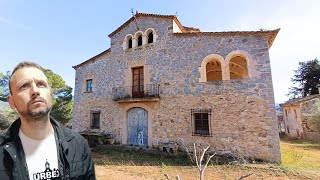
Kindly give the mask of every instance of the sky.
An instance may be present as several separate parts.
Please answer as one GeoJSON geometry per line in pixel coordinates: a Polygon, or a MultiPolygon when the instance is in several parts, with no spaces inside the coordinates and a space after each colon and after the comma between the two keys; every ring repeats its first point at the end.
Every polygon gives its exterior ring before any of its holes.
{"type": "Polygon", "coordinates": [[[50,1],[28,0],[0,0],[0,72],[12,71],[17,64],[22,61],[32,61],[60,75],[68,85],[74,87],[75,77],[75,71],[72,67],[85,61],[109,48],[111,43],[108,35],[132,17],[131,10],[145,13],[169,15],[176,15],[183,26],[197,27],[202,31],[214,32],[227,31],[257,31],[261,28],[271,30],[281,28],[270,50],[270,57],[274,91],[275,95],[275,102],[281,103],[287,100],[288,88],[292,86],[291,79],[300,62],[316,59],[320,59],[320,0],[270,0],[266,1],[258,0],[168,0],[155,1],[145,0],[120,0],[116,1],[96,0],[91,1],[85,0],[60,0],[50,1]]]}

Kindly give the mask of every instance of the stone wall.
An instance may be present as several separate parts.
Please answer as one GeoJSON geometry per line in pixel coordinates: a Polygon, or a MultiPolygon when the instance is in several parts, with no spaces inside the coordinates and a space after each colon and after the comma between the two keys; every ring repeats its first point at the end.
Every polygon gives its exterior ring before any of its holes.
{"type": "Polygon", "coordinates": [[[111,52],[99,57],[91,63],[79,67],[76,72],[73,126],[74,130],[78,131],[89,128],[90,116],[90,110],[101,109],[101,130],[117,134],[117,141],[125,144],[126,114],[126,106],[134,107],[136,102],[126,103],[119,103],[111,100],[112,88],[128,85],[131,80],[128,71],[135,63],[141,64],[148,69],[148,77],[145,76],[147,82],[160,84],[160,100],[156,102],[138,102],[136,107],[145,106],[149,112],[152,125],[149,130],[150,146],[155,146],[162,142],[175,141],[183,147],[191,146],[193,142],[198,141],[209,143],[217,150],[229,150],[236,154],[273,161],[280,161],[280,150],[272,83],[267,41],[258,36],[177,36],[172,33],[172,21],[158,18],[140,18],[138,22],[141,32],[152,27],[156,32],[158,37],[155,43],[129,50],[123,50],[122,44],[127,34],[134,34],[137,26],[133,23],[128,24],[124,29],[113,36],[111,40],[111,52]],[[250,74],[248,79],[207,82],[199,82],[200,76],[199,68],[204,58],[211,54],[217,54],[226,59],[231,54],[238,54],[234,52],[244,52],[250,56],[248,63],[250,74]],[[212,117],[211,121],[213,136],[209,137],[192,136],[190,111],[197,108],[212,108],[212,117]],[[86,77],[93,77],[94,88],[92,93],[85,93],[83,89],[86,77]]]}

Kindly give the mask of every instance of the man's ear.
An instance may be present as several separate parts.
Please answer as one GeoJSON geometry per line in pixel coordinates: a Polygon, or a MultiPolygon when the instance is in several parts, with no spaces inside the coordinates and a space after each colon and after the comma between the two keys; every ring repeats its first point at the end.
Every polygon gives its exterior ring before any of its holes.
{"type": "Polygon", "coordinates": [[[11,108],[14,109],[15,109],[15,106],[13,98],[10,94],[7,98],[8,101],[11,108]]]}

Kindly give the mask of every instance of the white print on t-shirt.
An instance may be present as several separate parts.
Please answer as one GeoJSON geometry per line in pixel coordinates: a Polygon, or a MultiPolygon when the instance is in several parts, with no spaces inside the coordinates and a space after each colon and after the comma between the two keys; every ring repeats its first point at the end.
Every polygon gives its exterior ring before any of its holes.
{"type": "Polygon", "coordinates": [[[58,167],[58,161],[57,148],[55,140],[54,133],[45,139],[40,141],[32,139],[23,134],[21,130],[20,130],[19,134],[22,144],[25,155],[29,173],[30,180],[54,180],[59,179],[60,173],[58,167]]]}

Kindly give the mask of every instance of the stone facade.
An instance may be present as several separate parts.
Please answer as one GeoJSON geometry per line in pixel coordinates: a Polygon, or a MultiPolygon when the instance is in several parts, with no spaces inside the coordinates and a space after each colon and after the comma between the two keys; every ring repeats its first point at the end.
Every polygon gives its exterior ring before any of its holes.
{"type": "Polygon", "coordinates": [[[285,134],[286,134],[291,137],[309,140],[316,141],[320,142],[320,132],[319,132],[314,128],[308,122],[313,114],[318,103],[320,103],[320,94],[315,94],[302,98],[294,99],[287,102],[279,105],[283,108],[284,113],[283,118],[284,118],[285,134]]]}
{"type": "Polygon", "coordinates": [[[90,111],[100,111],[100,128],[96,130],[115,134],[118,143],[128,144],[128,110],[138,107],[147,111],[148,130],[148,147],[157,147],[163,143],[176,142],[182,150],[193,145],[194,142],[210,144],[214,151],[230,151],[232,154],[278,162],[280,161],[280,150],[269,55],[269,49],[275,37],[279,30],[269,31],[235,32],[202,32],[198,29],[183,27],[174,15],[172,16],[138,13],[133,17],[108,36],[111,38],[111,48],[92,58],[74,67],[76,71],[73,122],[73,130],[78,131],[89,129],[92,118],[90,111]],[[144,84],[159,84],[159,97],[151,98],[133,98],[118,100],[114,99],[114,89],[120,87],[129,87],[133,85],[133,75],[131,70],[135,67],[143,67],[144,84]],[[194,133],[195,122],[191,111],[192,109],[203,110],[210,110],[209,125],[210,132],[209,136],[200,136],[194,133]],[[221,80],[207,81],[209,74],[208,63],[211,63],[213,75],[220,73],[221,80]],[[92,79],[93,85],[92,92],[85,92],[87,79],[92,79]],[[146,39],[151,27],[153,31],[153,43],[148,43],[146,39]],[[137,31],[143,38],[142,46],[137,46],[137,31]],[[241,78],[233,79],[234,75],[243,71],[247,73],[241,78]],[[132,48],[128,48],[128,37],[133,39],[132,48]],[[235,63],[234,58],[238,58],[245,66],[241,66],[235,63]]]}

